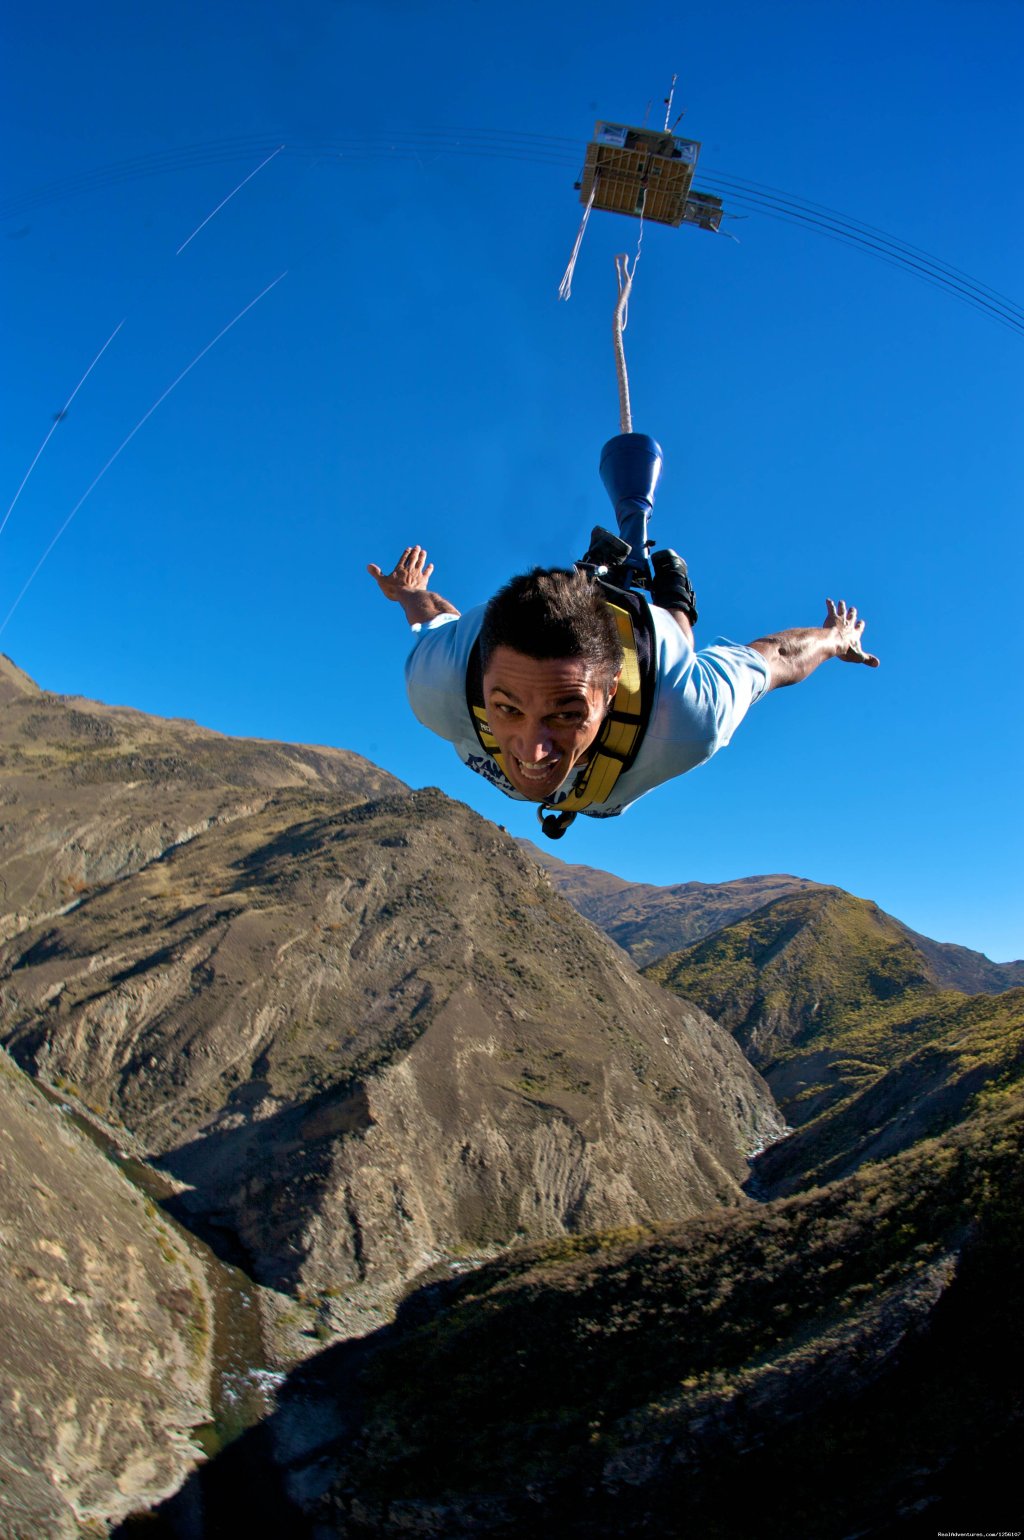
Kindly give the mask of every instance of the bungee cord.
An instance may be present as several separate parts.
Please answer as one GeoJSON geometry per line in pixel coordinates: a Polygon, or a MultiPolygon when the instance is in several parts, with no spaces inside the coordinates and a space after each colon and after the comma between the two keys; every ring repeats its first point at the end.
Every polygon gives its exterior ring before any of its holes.
{"type": "Polygon", "coordinates": [[[623,434],[632,433],[632,420],[628,378],[623,338],[628,318],[628,305],[636,264],[636,259],[631,273],[628,258],[624,253],[614,257],[618,284],[618,296],[613,315],[613,344],[615,356],[620,415],[620,430],[623,434]]]}
{"type": "Polygon", "coordinates": [[[641,199],[639,214],[640,224],[636,251],[631,270],[627,254],[619,254],[614,258],[618,288],[618,296],[613,315],[613,345],[615,355],[620,414],[620,431],[624,434],[632,433],[632,419],[628,377],[623,337],[628,325],[628,310],[632,287],[641,254],[644,230],[644,210],[646,203],[646,190],[641,199]]]}

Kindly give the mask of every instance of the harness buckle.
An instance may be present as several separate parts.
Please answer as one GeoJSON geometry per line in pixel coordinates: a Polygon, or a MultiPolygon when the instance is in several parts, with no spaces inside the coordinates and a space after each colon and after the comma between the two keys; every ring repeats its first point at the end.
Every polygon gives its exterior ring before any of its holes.
{"type": "Polygon", "coordinates": [[[633,547],[627,542],[601,526],[595,526],[592,532],[590,544],[584,556],[575,563],[576,568],[594,578],[605,578],[614,586],[620,588],[638,587],[643,588],[649,585],[649,571],[646,560],[638,560],[633,554],[633,547]]]}

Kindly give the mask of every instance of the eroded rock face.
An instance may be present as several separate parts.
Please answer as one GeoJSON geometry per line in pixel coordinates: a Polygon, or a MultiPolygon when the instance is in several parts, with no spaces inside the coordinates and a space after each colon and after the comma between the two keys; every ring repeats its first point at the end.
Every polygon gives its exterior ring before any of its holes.
{"type": "Polygon", "coordinates": [[[77,1540],[84,1526],[117,1519],[175,1490],[199,1457],[189,1429],[209,1419],[209,1309],[202,1280],[174,1234],[109,1161],[0,1052],[0,1261],[4,1282],[0,1329],[0,1533],[8,1540],[77,1540]]]}
{"type": "Polygon", "coordinates": [[[685,1215],[739,1199],[746,1155],[781,1129],[771,1098],[730,1038],[707,1018],[641,980],[626,959],[554,893],[544,874],[484,820],[432,790],[328,812],[321,798],[286,790],[243,820],[209,829],[148,868],[84,899],[74,912],[10,941],[0,956],[6,1038],[21,1061],[53,1080],[69,1081],[130,1128],[192,1191],[191,1202],[241,1237],[263,1282],[319,1294],[336,1330],[373,1324],[408,1283],[445,1258],[574,1230],[685,1215]]]}
{"type": "MultiPolygon", "coordinates": [[[[0,669],[4,788],[0,819],[0,1034],[23,1067],[101,1113],[134,1150],[156,1158],[185,1185],[184,1203],[241,1242],[256,1278],[315,1305],[323,1335],[362,1333],[388,1317],[411,1285],[520,1242],[742,1206],[746,1156],[781,1129],[771,1095],[728,1035],[705,1016],[641,979],[626,957],[555,894],[547,875],[486,821],[434,791],[412,793],[354,755],[227,740],[185,724],[46,695],[0,669]]],[[[73,1535],[75,1525],[143,1508],[176,1484],[193,1456],[186,1430],[202,1415],[202,1369],[189,1363],[193,1279],[126,1182],[88,1146],[68,1156],[69,1127],[20,1080],[12,1082],[39,1125],[22,1140],[38,1150],[36,1207],[17,1208],[31,1161],[0,1145],[10,1170],[12,1257],[24,1264],[6,1379],[12,1508],[25,1534],[73,1535]],[[46,1330],[62,1344],[59,1360],[47,1356],[46,1330]]]]}

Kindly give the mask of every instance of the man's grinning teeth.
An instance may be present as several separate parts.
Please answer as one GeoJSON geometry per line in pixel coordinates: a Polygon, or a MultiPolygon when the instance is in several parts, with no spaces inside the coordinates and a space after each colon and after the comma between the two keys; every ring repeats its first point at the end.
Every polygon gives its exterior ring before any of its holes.
{"type": "Polygon", "coordinates": [[[542,778],[560,763],[560,755],[552,759],[533,763],[528,763],[516,758],[516,762],[521,772],[528,777],[542,778]]]}

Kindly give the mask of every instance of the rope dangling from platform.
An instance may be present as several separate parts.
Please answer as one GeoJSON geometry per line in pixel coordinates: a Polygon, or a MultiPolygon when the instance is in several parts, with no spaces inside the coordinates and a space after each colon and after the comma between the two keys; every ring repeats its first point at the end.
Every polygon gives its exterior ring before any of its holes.
{"type": "Polygon", "coordinates": [[[595,176],[583,214],[569,261],[558,290],[559,298],[568,302],[571,295],[571,286],[575,267],[596,195],[598,178],[595,176]]]}
{"type": "Polygon", "coordinates": [[[613,340],[615,352],[620,409],[620,432],[632,433],[631,406],[623,340],[623,335],[628,323],[628,305],[633,281],[641,255],[644,230],[644,214],[647,194],[646,185],[642,191],[638,212],[640,223],[636,252],[630,272],[628,255],[620,254],[615,257],[615,262],[619,293],[613,320],[613,340]]]}
{"type": "Polygon", "coordinates": [[[632,425],[628,378],[623,339],[628,320],[628,303],[636,267],[636,261],[630,273],[628,255],[620,254],[615,257],[619,294],[615,308],[613,320],[613,341],[615,353],[620,412],[620,431],[625,434],[632,433],[632,425]]]}

